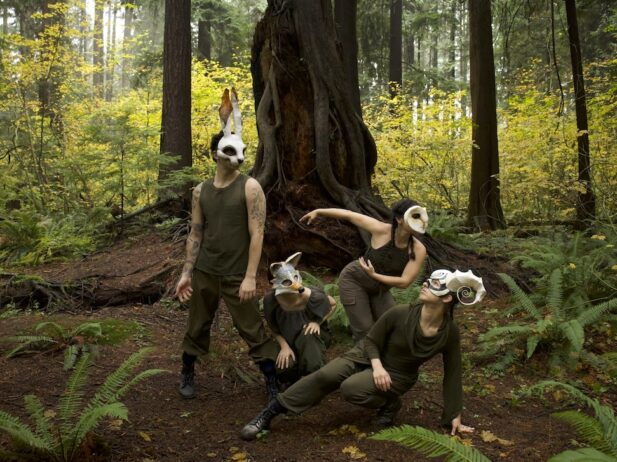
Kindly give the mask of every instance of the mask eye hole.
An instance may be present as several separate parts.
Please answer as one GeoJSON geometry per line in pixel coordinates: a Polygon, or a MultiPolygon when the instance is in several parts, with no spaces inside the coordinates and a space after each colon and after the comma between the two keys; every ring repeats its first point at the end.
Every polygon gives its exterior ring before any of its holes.
{"type": "Polygon", "coordinates": [[[223,149],[223,153],[224,153],[229,156],[233,156],[237,155],[237,154],[236,150],[232,147],[228,146],[223,149]]]}
{"type": "Polygon", "coordinates": [[[430,287],[431,287],[435,289],[440,289],[441,287],[441,281],[438,279],[428,279],[427,281],[430,287]]]}
{"type": "Polygon", "coordinates": [[[288,279],[287,279],[282,282],[282,284],[283,286],[288,287],[292,284],[292,281],[288,279]]]}
{"type": "Polygon", "coordinates": [[[299,279],[298,275],[294,275],[294,280],[298,281],[297,280],[299,279]]]}
{"type": "Polygon", "coordinates": [[[419,213],[415,213],[411,215],[413,219],[420,219],[421,217],[421,215],[419,213]]]}

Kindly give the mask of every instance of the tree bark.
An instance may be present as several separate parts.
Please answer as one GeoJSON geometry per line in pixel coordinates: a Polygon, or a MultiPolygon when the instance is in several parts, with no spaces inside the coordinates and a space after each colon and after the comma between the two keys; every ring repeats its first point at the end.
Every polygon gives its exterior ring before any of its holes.
{"type": "Polygon", "coordinates": [[[362,114],[358,75],[358,49],[356,25],[357,23],[357,0],[335,0],[335,17],[337,37],[341,45],[341,53],[343,60],[345,75],[351,94],[353,105],[358,115],[362,118],[362,114]]]}
{"type": "Polygon", "coordinates": [[[104,0],[95,0],[94,28],[93,35],[92,54],[93,52],[93,65],[95,68],[93,74],[93,85],[94,95],[98,97],[103,97],[104,93],[104,58],[103,35],[104,0]]]}
{"type": "Polygon", "coordinates": [[[130,2],[123,1],[124,9],[124,23],[122,41],[122,51],[123,49],[121,65],[122,70],[121,81],[121,85],[122,89],[128,89],[130,85],[129,71],[130,63],[127,57],[128,51],[129,53],[128,47],[131,43],[133,36],[133,26],[134,12],[130,2]]]}
{"type": "MultiPolygon", "coordinates": [[[[190,0],[165,0],[165,19],[163,61],[163,94],[162,121],[160,145],[160,152],[172,157],[172,162],[168,165],[159,165],[159,182],[165,181],[171,172],[192,165],[191,116],[191,4],[190,0]]],[[[176,193],[188,199],[189,185],[185,184],[167,188],[162,191],[163,196],[169,193],[176,193]]]]}
{"type": "Polygon", "coordinates": [[[209,19],[207,20],[198,20],[198,58],[201,60],[208,59],[206,60],[211,60],[211,23],[209,19]]]}
{"type": "Polygon", "coordinates": [[[402,86],[402,0],[390,0],[390,20],[389,53],[389,87],[390,97],[393,98],[397,95],[399,90],[402,86]]]}
{"type": "Polygon", "coordinates": [[[481,229],[498,229],[506,226],[500,201],[499,178],[499,163],[496,110],[495,70],[493,53],[490,2],[483,0],[469,0],[470,60],[470,85],[472,105],[472,138],[473,142],[472,153],[471,181],[467,225],[481,229]]]}
{"type": "Polygon", "coordinates": [[[299,226],[298,218],[306,211],[328,204],[367,214],[381,219],[388,218],[390,212],[372,192],[370,178],[377,160],[376,146],[367,128],[355,110],[349,81],[345,77],[344,65],[337,47],[331,0],[302,1],[269,0],[264,17],[256,27],[251,62],[258,129],[260,138],[253,174],[267,192],[269,217],[266,246],[278,246],[279,255],[303,249],[310,254],[307,263],[339,268],[358,254],[363,245],[354,228],[332,221],[327,224],[329,230],[323,233],[314,227],[299,226]]]}
{"type": "Polygon", "coordinates": [[[585,190],[578,193],[578,200],[576,206],[578,226],[581,229],[588,228],[591,221],[595,219],[595,197],[592,189],[590,173],[591,169],[586,102],[582,61],[581,47],[579,37],[576,7],[575,0],[566,0],[566,9],[574,88],[577,126],[578,156],[578,180],[585,190]]]}

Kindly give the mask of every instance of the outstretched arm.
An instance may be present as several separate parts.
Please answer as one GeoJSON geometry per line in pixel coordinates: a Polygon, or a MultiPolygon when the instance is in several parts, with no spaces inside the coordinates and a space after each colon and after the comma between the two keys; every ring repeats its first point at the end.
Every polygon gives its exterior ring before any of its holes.
{"type": "Polygon", "coordinates": [[[378,281],[389,286],[404,289],[406,288],[415,280],[419,273],[426,257],[426,249],[424,245],[418,241],[414,240],[415,252],[415,260],[410,260],[405,267],[401,275],[402,276],[390,276],[376,273],[370,261],[365,261],[362,256],[359,260],[360,266],[366,271],[369,276],[378,281]]]}
{"type": "Polygon", "coordinates": [[[318,216],[337,219],[345,220],[360,228],[365,230],[372,235],[377,233],[389,231],[389,225],[371,217],[344,209],[334,208],[328,208],[326,209],[316,209],[308,213],[301,218],[300,217],[300,222],[310,225],[318,216]]]}
{"type": "Polygon", "coordinates": [[[254,178],[249,178],[245,186],[245,193],[247,206],[248,220],[248,229],[250,237],[249,253],[248,262],[245,275],[240,287],[239,294],[241,302],[247,301],[256,296],[256,274],[262,251],[266,214],[265,196],[259,183],[254,178]]]}
{"type": "Polygon", "coordinates": [[[191,230],[187,239],[186,246],[186,257],[181,276],[176,286],[175,295],[181,302],[185,302],[192,296],[192,274],[199,252],[204,228],[203,217],[199,200],[203,182],[193,189],[192,200],[191,225],[191,230]]]}

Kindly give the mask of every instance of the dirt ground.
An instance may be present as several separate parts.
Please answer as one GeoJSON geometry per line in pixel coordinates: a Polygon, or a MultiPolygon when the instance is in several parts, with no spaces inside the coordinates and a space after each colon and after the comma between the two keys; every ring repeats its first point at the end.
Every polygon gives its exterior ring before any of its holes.
{"type": "MultiPolygon", "coordinates": [[[[106,307],[88,311],[47,314],[28,312],[0,319],[0,337],[32,331],[32,326],[43,320],[52,320],[72,326],[84,321],[116,319],[137,322],[143,327],[117,346],[100,346],[100,354],[90,372],[89,393],[130,354],[145,346],[153,346],[154,350],[142,368],[162,368],[169,371],[139,384],[122,400],[129,409],[129,422],[103,421],[97,432],[107,447],[99,447],[111,461],[136,462],[171,461],[348,461],[352,460],[383,461],[425,460],[418,453],[397,444],[370,440],[372,412],[345,402],[336,391],[317,406],[301,416],[282,417],[275,420],[269,433],[255,442],[243,442],[238,435],[239,430],[266,404],[265,389],[260,373],[250,361],[243,342],[234,330],[229,314],[222,303],[213,326],[212,352],[208,359],[197,366],[197,398],[183,401],[177,392],[180,364],[180,343],[189,313],[175,302],[165,298],[153,304],[135,304],[106,307]]],[[[504,301],[489,300],[480,307],[464,307],[455,314],[463,338],[465,407],[463,421],[477,430],[463,441],[478,448],[493,461],[542,461],[574,445],[575,433],[568,427],[550,417],[551,412],[569,407],[568,402],[554,394],[546,400],[530,399],[522,401],[513,398],[512,391],[550,377],[542,362],[532,362],[512,369],[500,376],[491,375],[471,362],[467,355],[475,349],[478,335],[499,320],[504,301]],[[490,432],[502,440],[489,442],[483,432],[490,432]]],[[[0,359],[0,410],[25,418],[23,396],[31,393],[39,396],[47,408],[55,408],[70,373],[62,371],[62,354],[0,359]]],[[[397,419],[397,424],[419,425],[440,432],[441,396],[442,367],[440,358],[435,358],[423,367],[418,383],[404,397],[404,406],[397,419]]],[[[346,350],[349,344],[340,340],[327,352],[330,359],[346,350]]],[[[617,391],[609,390],[600,397],[607,404],[617,405],[617,391]]],[[[577,378],[593,388],[595,378],[580,370],[577,378]]],[[[8,437],[0,432],[0,445],[9,447],[8,437]]],[[[263,290],[268,283],[263,273],[258,287],[263,290]]],[[[47,275],[54,273],[53,265],[44,269],[47,275]]]]}

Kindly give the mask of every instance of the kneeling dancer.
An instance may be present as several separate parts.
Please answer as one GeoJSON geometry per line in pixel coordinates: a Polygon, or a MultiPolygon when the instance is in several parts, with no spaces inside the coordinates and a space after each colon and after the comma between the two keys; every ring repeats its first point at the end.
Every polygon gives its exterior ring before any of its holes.
{"type": "Polygon", "coordinates": [[[470,271],[463,273],[459,271],[437,270],[423,284],[418,305],[401,305],[393,307],[379,318],[362,342],[341,357],[335,359],[319,370],[301,379],[274,399],[250,422],[239,433],[244,440],[253,440],[259,432],[267,428],[274,417],[287,412],[301,413],[320,402],[326,395],[340,388],[342,396],[351,403],[378,410],[374,424],[381,426],[390,426],[402,405],[400,397],[417,382],[419,367],[435,355],[442,353],[444,366],[443,392],[444,410],[442,416],[442,425],[451,425],[451,433],[474,431],[461,423],[462,399],[462,375],[460,337],[458,328],[453,319],[453,308],[457,303],[472,304],[481,300],[486,293],[481,278],[477,277],[470,271]]]}

